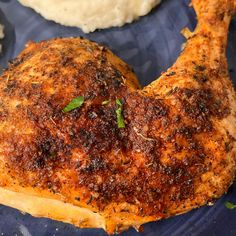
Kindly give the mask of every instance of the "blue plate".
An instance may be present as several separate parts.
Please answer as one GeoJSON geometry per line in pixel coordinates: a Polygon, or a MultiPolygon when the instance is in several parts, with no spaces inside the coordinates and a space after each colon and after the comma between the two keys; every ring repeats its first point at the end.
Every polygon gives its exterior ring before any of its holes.
{"type": "MultiPolygon", "coordinates": [[[[10,43],[4,43],[5,50],[0,60],[0,64],[4,66],[6,61],[10,56],[15,57],[23,48],[26,42],[30,40],[39,41],[55,37],[70,36],[83,36],[97,42],[107,45],[120,57],[133,67],[142,85],[146,85],[152,81],[170,66],[176,59],[180,52],[181,44],[185,41],[179,31],[186,26],[193,30],[196,24],[194,11],[188,5],[190,1],[184,0],[165,0],[159,7],[155,9],[147,16],[143,17],[138,21],[120,28],[115,28],[99,31],[85,35],[78,28],[66,27],[44,19],[39,15],[33,11],[20,5],[16,0],[6,1],[1,0],[0,7],[11,24],[6,23],[9,30],[5,40],[10,43]],[[16,43],[12,44],[14,41],[14,32],[11,27],[15,28],[16,43]]],[[[216,202],[212,207],[206,206],[183,215],[160,221],[146,224],[143,233],[137,233],[133,228],[121,234],[123,236],[133,236],[137,235],[154,236],[188,236],[192,235],[197,236],[236,236],[236,210],[230,210],[225,208],[224,203],[228,201],[236,202],[236,183],[230,189],[228,193],[216,202]]],[[[34,218],[27,214],[23,215],[19,211],[4,206],[0,206],[0,235],[35,236],[106,236],[105,231],[94,229],[79,229],[71,225],[46,219],[40,219],[34,218]]],[[[231,22],[228,46],[228,53],[229,67],[232,79],[236,86],[236,19],[231,22]]],[[[0,13],[0,20],[5,18],[0,13]]]]}
{"type": "Polygon", "coordinates": [[[2,39],[0,39],[0,43],[2,46],[2,51],[0,54],[0,72],[7,66],[8,62],[12,56],[14,52],[15,42],[15,33],[13,25],[9,22],[3,11],[0,10],[0,24],[4,26],[4,38],[2,39]]]}

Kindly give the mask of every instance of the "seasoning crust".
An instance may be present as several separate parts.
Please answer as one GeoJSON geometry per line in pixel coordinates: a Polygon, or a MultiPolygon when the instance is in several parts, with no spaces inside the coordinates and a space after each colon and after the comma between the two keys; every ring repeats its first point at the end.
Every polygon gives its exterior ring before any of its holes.
{"type": "MultiPolygon", "coordinates": [[[[230,0],[192,0],[199,20],[198,26],[189,39],[184,50],[174,65],[157,80],[145,88],[141,89],[134,73],[131,68],[113,54],[105,47],[81,38],[54,39],[38,43],[29,43],[22,53],[11,63],[0,79],[0,168],[0,186],[5,189],[65,202],[101,215],[106,221],[105,229],[110,233],[121,231],[133,225],[137,227],[143,223],[182,213],[211,202],[225,193],[233,181],[236,167],[235,151],[236,125],[235,113],[236,109],[235,91],[229,79],[225,56],[226,36],[234,2],[230,0]],[[62,111],[74,98],[83,97],[83,103],[67,112],[62,111]],[[121,119],[124,124],[120,126],[121,119]]],[[[90,223],[83,222],[77,226],[88,227],[94,226],[90,223]]]]}

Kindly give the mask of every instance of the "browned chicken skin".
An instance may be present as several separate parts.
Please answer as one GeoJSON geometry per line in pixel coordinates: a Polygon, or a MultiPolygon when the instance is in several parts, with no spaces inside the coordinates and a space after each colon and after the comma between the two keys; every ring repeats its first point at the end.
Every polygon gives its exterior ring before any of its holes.
{"type": "Polygon", "coordinates": [[[235,149],[236,145],[236,101],[235,92],[229,78],[225,54],[228,27],[234,8],[234,0],[192,0],[199,20],[197,28],[190,36],[183,52],[173,66],[157,80],[140,90],[136,77],[128,66],[114,55],[106,48],[84,39],[75,38],[57,39],[39,43],[30,43],[21,54],[2,75],[0,82],[1,103],[0,110],[0,149],[1,155],[0,164],[1,168],[0,179],[0,202],[38,216],[49,217],[71,223],[81,227],[101,227],[111,233],[152,221],[182,213],[203,205],[224,194],[232,183],[236,167],[235,149]],[[66,113],[61,111],[72,99],[82,95],[85,101],[81,107],[66,113]],[[122,113],[125,123],[125,128],[118,128],[116,111],[120,106],[115,102],[119,98],[123,105],[122,113]]]}

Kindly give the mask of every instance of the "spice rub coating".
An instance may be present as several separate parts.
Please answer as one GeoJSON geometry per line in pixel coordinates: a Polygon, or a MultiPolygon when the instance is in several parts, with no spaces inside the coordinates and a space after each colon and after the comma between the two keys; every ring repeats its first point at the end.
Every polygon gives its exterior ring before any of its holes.
{"type": "MultiPolygon", "coordinates": [[[[225,193],[233,180],[236,167],[235,153],[236,123],[235,115],[236,107],[235,92],[228,76],[225,54],[226,36],[234,2],[230,0],[197,0],[192,1],[199,19],[199,24],[176,63],[157,80],[147,87],[141,89],[132,70],[105,47],[81,38],[54,39],[38,43],[29,43],[26,48],[9,66],[0,78],[0,168],[0,186],[15,191],[57,200],[90,210],[99,214],[106,220],[106,230],[110,233],[125,229],[133,225],[138,226],[146,222],[182,213],[210,202],[225,193]],[[79,107],[69,112],[62,111],[77,96],[84,97],[84,103],[79,107]],[[124,129],[118,127],[117,110],[122,107],[121,115],[125,125],[124,129]],[[117,105],[117,98],[123,105],[117,105]],[[211,22],[217,22],[217,28],[211,22]]],[[[82,227],[94,226],[83,222],[82,227]]]]}

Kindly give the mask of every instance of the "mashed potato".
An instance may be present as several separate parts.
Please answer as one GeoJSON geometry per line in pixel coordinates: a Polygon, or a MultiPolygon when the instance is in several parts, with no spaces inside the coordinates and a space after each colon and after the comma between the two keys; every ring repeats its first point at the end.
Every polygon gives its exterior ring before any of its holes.
{"type": "Polygon", "coordinates": [[[46,18],[62,24],[68,26],[76,26],[81,28],[85,33],[91,32],[97,29],[107,28],[114,26],[121,26],[125,24],[125,23],[129,23],[136,19],[140,16],[147,14],[151,9],[161,2],[161,0],[18,0],[24,5],[30,7],[42,15],[46,18]]]}

